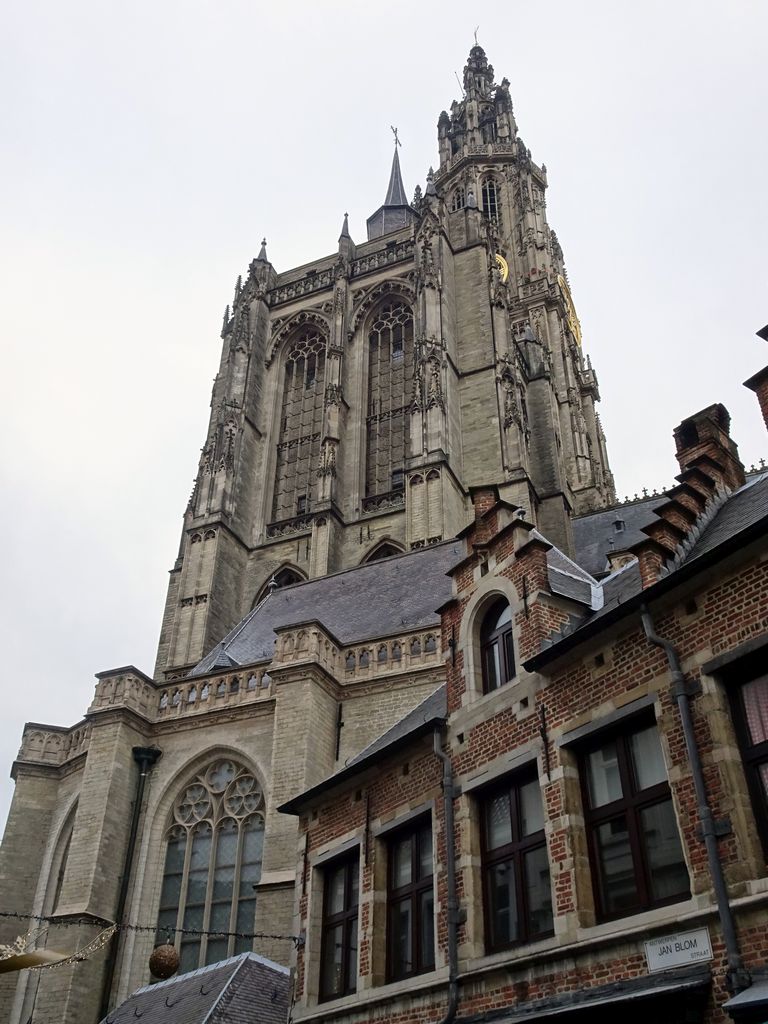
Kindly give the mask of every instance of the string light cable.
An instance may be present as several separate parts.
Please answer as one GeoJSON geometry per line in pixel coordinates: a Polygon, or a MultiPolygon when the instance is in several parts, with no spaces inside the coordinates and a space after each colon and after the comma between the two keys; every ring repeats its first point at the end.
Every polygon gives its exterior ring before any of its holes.
{"type": "MultiPolygon", "coordinates": [[[[77,916],[77,918],[52,918],[51,914],[29,913],[21,913],[11,910],[0,910],[0,917],[16,921],[35,922],[47,925],[54,925],[59,928],[78,928],[84,925],[102,925],[103,929],[92,942],[99,941],[106,932],[111,933],[101,942],[101,946],[109,941],[116,932],[158,932],[158,925],[141,925],[130,921],[119,925],[93,916],[77,916]]],[[[224,932],[201,928],[176,928],[170,930],[172,934],[183,935],[206,936],[219,939],[277,939],[292,942],[297,949],[305,943],[301,935],[287,935],[271,932],[224,932]]],[[[25,942],[25,936],[20,936],[13,945],[19,942],[25,942]]],[[[17,955],[18,949],[13,952],[5,955],[17,955]]],[[[12,948],[0,946],[0,950],[12,948]]]]}

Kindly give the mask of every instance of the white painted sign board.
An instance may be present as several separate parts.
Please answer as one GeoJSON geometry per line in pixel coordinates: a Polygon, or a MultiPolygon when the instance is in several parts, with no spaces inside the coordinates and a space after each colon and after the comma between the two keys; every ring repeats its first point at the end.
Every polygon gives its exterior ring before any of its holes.
{"type": "Polygon", "coordinates": [[[683,965],[713,959],[713,956],[708,929],[701,929],[669,935],[644,942],[648,969],[652,973],[683,965]]]}

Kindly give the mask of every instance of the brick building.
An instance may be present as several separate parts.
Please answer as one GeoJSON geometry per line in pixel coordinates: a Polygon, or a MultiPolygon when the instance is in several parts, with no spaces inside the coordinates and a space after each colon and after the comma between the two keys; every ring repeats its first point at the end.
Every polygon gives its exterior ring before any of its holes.
{"type": "MultiPolygon", "coordinates": [[[[744,477],[722,405],[685,420],[675,432],[681,472],[672,491],[634,507],[630,544],[619,546],[601,524],[608,513],[588,517],[593,542],[585,561],[603,544],[602,569],[614,558],[622,564],[597,580],[563,554],[491,487],[474,491],[476,519],[463,533],[465,555],[452,569],[453,593],[440,612],[446,679],[425,701],[339,771],[282,806],[300,820],[297,884],[298,926],[307,939],[298,956],[296,1021],[503,1021],[644,1019],[649,1014],[661,1021],[764,1021],[768,1015],[768,673],[768,473],[744,477]]],[[[610,533],[627,530],[619,507],[611,512],[610,533]]]]}
{"type": "MultiPolygon", "coordinates": [[[[767,484],[753,473],[746,483],[724,409],[717,405],[682,423],[676,434],[682,481],[671,493],[617,506],[599,417],[597,376],[586,356],[559,243],[545,216],[546,174],[518,135],[506,78],[498,85],[482,48],[474,46],[464,69],[464,95],[438,121],[439,167],[408,202],[395,149],[385,201],[367,220],[367,242],[353,243],[346,218],[334,253],[278,274],[262,246],[225,313],[208,429],[170,580],[154,675],[126,666],[98,673],[93,702],[72,727],[28,722],[12,772],[17,785],[0,854],[1,911],[43,919],[46,948],[72,951],[89,944],[110,921],[125,927],[96,955],[49,972],[0,975],[0,1018],[15,1024],[93,1024],[149,981],[147,961],[155,942],[169,936],[179,949],[182,975],[252,952],[298,969],[294,1016],[440,1020],[447,1003],[465,1019],[487,1013],[560,1013],[564,993],[590,990],[590,1013],[625,981],[637,997],[723,1003],[722,935],[711,907],[711,868],[695,835],[699,822],[662,652],[639,630],[640,603],[682,653],[683,697],[701,675],[702,694],[691,697],[718,847],[744,960],[731,966],[733,992],[756,975],[759,939],[747,940],[768,882],[752,813],[759,796],[761,750],[740,736],[738,690],[732,718],[728,684],[766,628],[759,577],[767,484]],[[665,938],[679,916],[714,952],[689,971],[648,975],[634,933],[665,938]],[[581,784],[591,756],[612,799],[606,812],[581,784]],[[482,822],[493,805],[504,844],[490,845],[482,822]],[[538,873],[537,887],[509,884],[523,862],[538,873]],[[446,824],[442,793],[454,782],[456,827],[446,824]],[[633,742],[652,781],[637,787],[633,742]],[[614,832],[601,848],[606,876],[594,865],[601,829],[614,832]],[[641,834],[645,814],[661,837],[654,847],[641,834]],[[483,895],[506,886],[506,907],[483,895]],[[716,588],[736,588],[726,611],[716,588]],[[398,856],[403,878],[390,882],[398,856]]],[[[0,916],[0,944],[16,937],[19,921],[0,916]]],[[[764,373],[747,382],[764,399],[764,373]]]]}

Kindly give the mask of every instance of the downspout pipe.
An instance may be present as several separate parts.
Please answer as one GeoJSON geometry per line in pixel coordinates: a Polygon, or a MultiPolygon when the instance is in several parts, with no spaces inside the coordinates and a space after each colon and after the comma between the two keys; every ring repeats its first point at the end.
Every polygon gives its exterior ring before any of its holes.
{"type": "Polygon", "coordinates": [[[458,936],[459,910],[456,881],[456,868],[454,834],[454,805],[455,790],[451,757],[442,750],[442,729],[436,728],[433,735],[435,755],[442,761],[443,773],[442,783],[446,856],[448,946],[449,983],[448,1002],[446,1013],[438,1024],[452,1024],[456,1015],[459,1000],[458,977],[458,936]]]}
{"type": "MultiPolygon", "coordinates": [[[[152,768],[162,754],[161,750],[154,747],[141,747],[137,746],[132,748],[132,754],[139,770],[136,785],[130,828],[126,850],[120,888],[114,918],[116,925],[122,924],[126,905],[131,874],[135,851],[146,780],[152,768]]],[[[107,1016],[118,953],[120,934],[119,930],[111,937],[102,988],[101,1007],[99,1013],[99,1021],[107,1016]]]]}
{"type": "Polygon", "coordinates": [[[676,703],[680,716],[696,799],[701,831],[706,851],[726,950],[728,967],[726,978],[728,990],[734,994],[749,988],[752,982],[749,972],[745,967],[740,953],[734,918],[728,895],[722,864],[719,855],[715,824],[709,802],[699,749],[696,741],[689,696],[677,649],[671,642],[657,635],[648,607],[644,604],[641,608],[641,618],[646,637],[653,644],[663,649],[666,655],[672,678],[671,694],[676,703]]]}

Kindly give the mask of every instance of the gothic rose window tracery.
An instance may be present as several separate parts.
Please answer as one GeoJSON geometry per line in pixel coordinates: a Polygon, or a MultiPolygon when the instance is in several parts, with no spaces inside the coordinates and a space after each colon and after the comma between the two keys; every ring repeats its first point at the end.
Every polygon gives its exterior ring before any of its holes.
{"type": "Polygon", "coordinates": [[[368,378],[366,428],[366,495],[383,494],[398,488],[408,451],[408,411],[413,383],[414,355],[413,336],[413,313],[405,302],[396,299],[381,307],[372,320],[368,332],[368,378]]]}
{"type": "Polygon", "coordinates": [[[202,770],[183,789],[174,803],[166,836],[166,853],[157,925],[157,941],[166,941],[169,934],[180,950],[181,972],[190,971],[252,948],[252,940],[225,934],[194,934],[198,932],[240,933],[254,931],[255,899],[253,888],[260,878],[264,827],[264,795],[256,778],[247,768],[230,759],[219,759],[202,770]]]}

